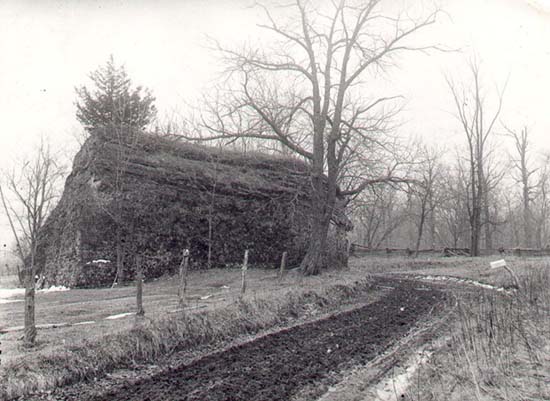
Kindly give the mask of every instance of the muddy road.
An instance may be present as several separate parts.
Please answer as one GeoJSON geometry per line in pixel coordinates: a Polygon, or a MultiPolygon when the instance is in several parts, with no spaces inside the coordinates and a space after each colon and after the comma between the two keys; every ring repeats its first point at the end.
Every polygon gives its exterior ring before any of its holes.
{"type": "Polygon", "coordinates": [[[306,386],[311,386],[327,378],[333,373],[371,360],[382,353],[397,340],[407,334],[419,319],[424,317],[445,299],[445,294],[430,286],[412,281],[393,279],[377,279],[377,285],[384,288],[385,294],[380,300],[357,309],[333,315],[327,318],[273,333],[223,351],[210,354],[196,361],[132,383],[121,384],[101,394],[76,393],[72,388],[59,389],[50,395],[50,400],[107,400],[158,401],[162,400],[209,401],[254,401],[287,400],[306,386]]]}

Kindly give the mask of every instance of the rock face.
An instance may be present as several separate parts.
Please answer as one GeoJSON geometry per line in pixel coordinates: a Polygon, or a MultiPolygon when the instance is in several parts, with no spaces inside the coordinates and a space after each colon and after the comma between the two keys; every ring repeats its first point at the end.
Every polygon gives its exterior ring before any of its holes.
{"type": "MultiPolygon", "coordinates": [[[[124,261],[124,277],[131,278],[134,273],[134,254],[143,255],[145,276],[150,278],[174,271],[180,262],[182,249],[190,247],[193,268],[219,267],[241,264],[245,248],[250,250],[249,264],[259,266],[278,266],[282,252],[287,251],[289,266],[297,265],[305,253],[310,226],[308,187],[308,165],[298,160],[256,154],[244,154],[118,129],[104,129],[91,135],[74,159],[72,172],[67,179],[62,197],[45,224],[39,245],[38,262],[47,285],[64,285],[72,287],[95,286],[111,284],[115,276],[117,255],[124,261]]],[[[342,226],[342,217],[336,219],[342,226]]]]}

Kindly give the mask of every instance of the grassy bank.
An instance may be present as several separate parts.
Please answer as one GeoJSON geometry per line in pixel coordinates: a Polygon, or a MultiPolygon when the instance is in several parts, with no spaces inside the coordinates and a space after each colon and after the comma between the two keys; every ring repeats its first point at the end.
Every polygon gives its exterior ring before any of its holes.
{"type": "MultiPolygon", "coordinates": [[[[430,362],[423,367],[412,381],[412,385],[407,392],[407,399],[416,401],[427,400],[550,400],[550,269],[546,261],[525,261],[522,267],[516,266],[516,272],[519,277],[520,289],[511,295],[484,290],[464,296],[458,300],[454,319],[442,334],[446,339],[445,346],[435,349],[430,362]]],[[[499,275],[498,280],[505,279],[499,275]]]]}
{"type": "Polygon", "coordinates": [[[312,286],[313,290],[302,284],[286,290],[269,293],[264,297],[254,293],[243,300],[236,298],[225,306],[195,314],[185,313],[166,315],[156,318],[146,318],[131,327],[91,339],[73,340],[63,346],[51,347],[40,352],[21,356],[4,364],[0,376],[0,399],[9,399],[78,381],[102,376],[116,368],[129,367],[137,363],[147,363],[180,350],[187,350],[261,332],[262,330],[286,324],[295,319],[338,308],[344,303],[362,297],[370,291],[369,281],[364,280],[330,280],[332,284],[312,286]]]}

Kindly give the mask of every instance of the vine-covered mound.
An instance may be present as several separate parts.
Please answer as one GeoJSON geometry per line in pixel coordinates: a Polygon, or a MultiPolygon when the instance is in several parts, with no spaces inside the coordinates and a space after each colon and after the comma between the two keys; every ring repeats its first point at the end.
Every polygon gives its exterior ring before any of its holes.
{"type": "Polygon", "coordinates": [[[115,277],[117,256],[124,259],[125,277],[132,277],[135,264],[133,255],[141,254],[146,277],[156,277],[172,270],[180,263],[182,248],[191,248],[191,268],[228,266],[241,263],[245,248],[250,250],[249,264],[261,266],[277,266],[283,252],[287,250],[289,266],[298,263],[305,253],[310,225],[309,177],[307,164],[299,160],[256,153],[241,153],[220,148],[201,146],[170,138],[134,132],[127,129],[111,128],[97,131],[90,136],[74,159],[72,172],[67,179],[62,197],[46,223],[39,246],[39,265],[48,285],[91,286],[111,283],[115,277]]]}

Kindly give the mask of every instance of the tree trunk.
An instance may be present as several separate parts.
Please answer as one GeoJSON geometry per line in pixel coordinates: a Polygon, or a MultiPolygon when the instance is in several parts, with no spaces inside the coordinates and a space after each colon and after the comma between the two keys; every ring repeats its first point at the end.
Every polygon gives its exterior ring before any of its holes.
{"type": "Polygon", "coordinates": [[[300,268],[304,275],[315,275],[319,274],[321,269],[327,267],[328,263],[327,259],[326,248],[327,238],[329,223],[325,218],[316,218],[314,217],[312,225],[312,229],[308,249],[304,258],[301,263],[300,268]]]}
{"type": "Polygon", "coordinates": [[[213,230],[212,218],[213,219],[212,212],[211,208],[209,212],[208,225],[208,244],[207,265],[207,269],[211,270],[212,266],[212,250],[213,230]]]}
{"type": "Polygon", "coordinates": [[[246,291],[247,286],[247,282],[246,277],[248,266],[248,260],[249,250],[245,250],[244,259],[241,271],[242,280],[241,283],[241,300],[244,296],[246,291]]]}
{"type": "Polygon", "coordinates": [[[178,298],[179,304],[182,309],[185,307],[186,301],[187,280],[188,264],[190,252],[188,248],[183,250],[183,255],[179,270],[179,277],[178,298]]]}
{"type": "Polygon", "coordinates": [[[430,197],[430,217],[429,224],[430,240],[431,248],[434,249],[436,248],[436,226],[435,207],[433,203],[433,201],[430,197]]]}
{"type": "Polygon", "coordinates": [[[491,250],[494,248],[493,243],[493,227],[491,223],[490,211],[489,211],[487,195],[485,197],[484,213],[485,219],[485,247],[487,250],[491,250]]]}
{"type": "Polygon", "coordinates": [[[287,261],[287,257],[288,253],[285,251],[284,251],[281,259],[279,271],[279,279],[282,279],[285,274],[286,265],[287,261]]]}
{"type": "Polygon", "coordinates": [[[116,232],[116,279],[115,283],[122,284],[124,277],[124,258],[122,246],[121,230],[120,227],[117,227],[116,232]]]}
{"type": "Polygon", "coordinates": [[[25,304],[24,327],[24,346],[28,347],[32,347],[34,345],[37,333],[35,322],[35,284],[33,271],[32,267],[27,273],[25,281],[25,304]]]}
{"type": "Polygon", "coordinates": [[[143,274],[141,262],[141,258],[138,254],[136,257],[136,303],[137,309],[136,316],[140,317],[145,315],[143,305],[143,274]]]}
{"type": "Polygon", "coordinates": [[[336,244],[336,250],[335,248],[336,253],[335,258],[336,265],[335,267],[339,269],[343,269],[348,267],[349,249],[346,232],[345,228],[337,224],[335,228],[336,244]]]}
{"type": "Polygon", "coordinates": [[[414,256],[417,257],[418,255],[419,250],[423,233],[424,226],[425,222],[425,219],[426,215],[424,207],[423,207],[421,211],[420,219],[418,227],[417,236],[415,247],[415,251],[414,256]]]}
{"type": "Polygon", "coordinates": [[[472,256],[479,256],[479,247],[481,227],[480,220],[480,207],[475,207],[473,211],[473,221],[471,229],[471,242],[470,247],[471,245],[470,254],[472,256]]]}
{"type": "Polygon", "coordinates": [[[524,243],[527,248],[532,248],[532,222],[530,208],[529,190],[528,183],[524,182],[523,193],[523,205],[524,235],[525,241],[524,243]]]}

